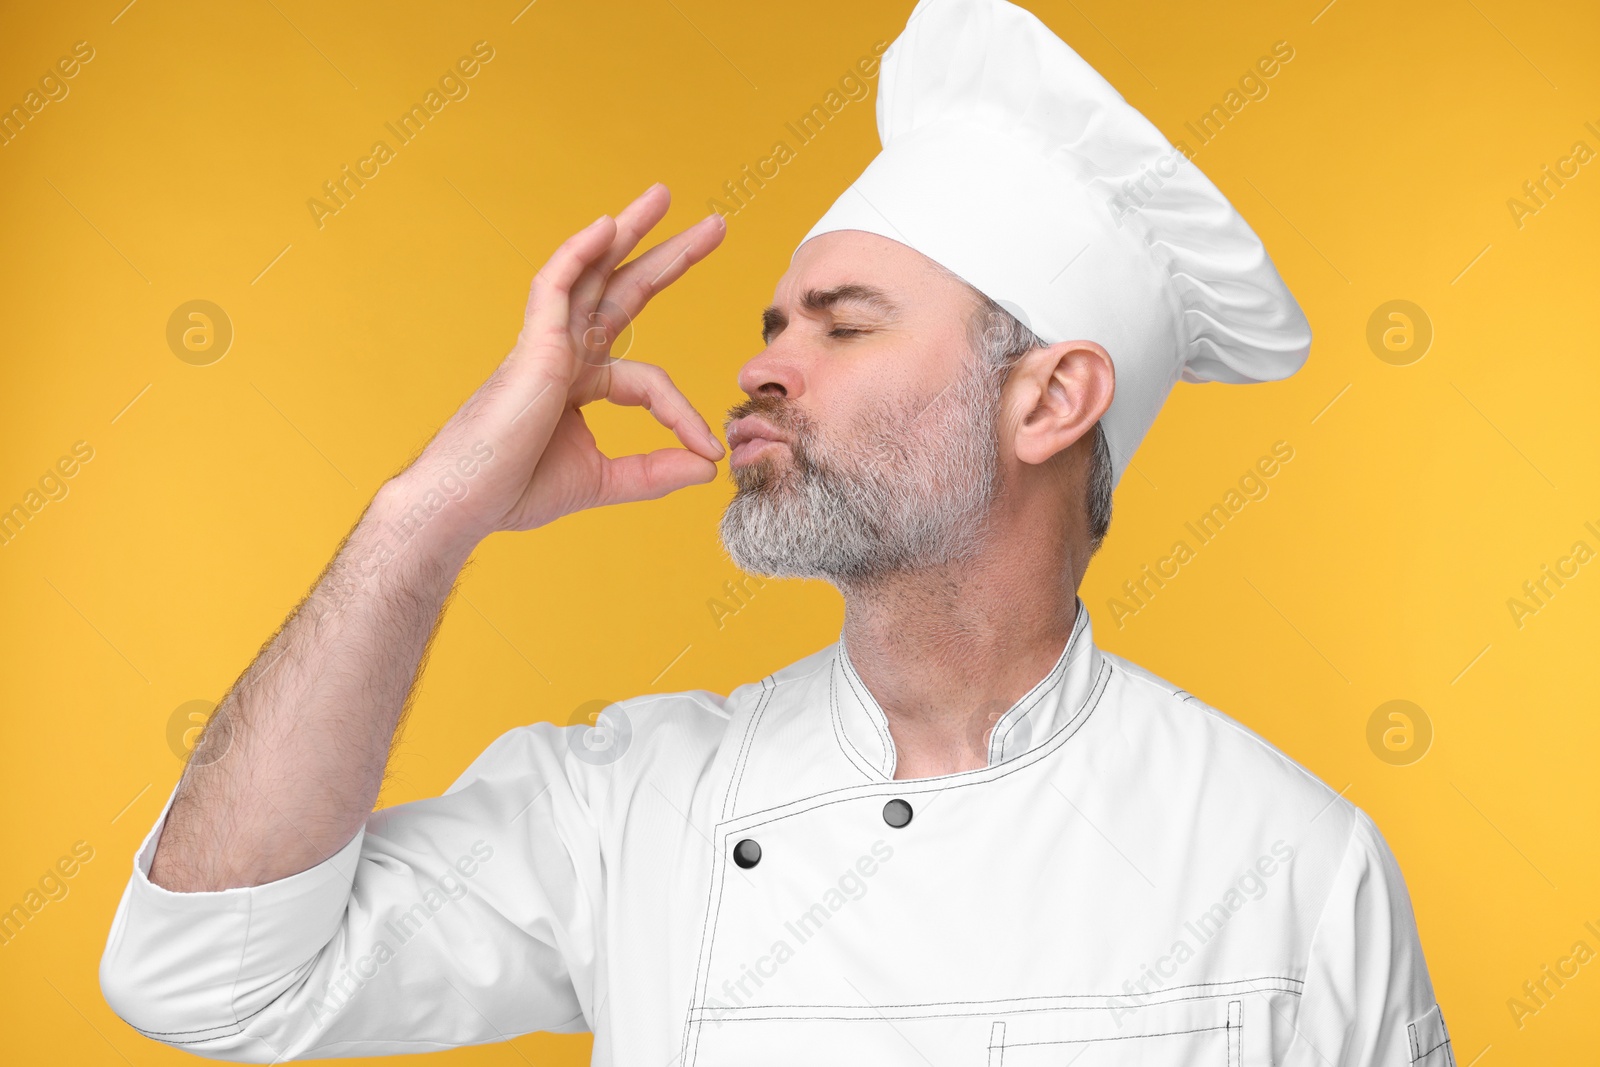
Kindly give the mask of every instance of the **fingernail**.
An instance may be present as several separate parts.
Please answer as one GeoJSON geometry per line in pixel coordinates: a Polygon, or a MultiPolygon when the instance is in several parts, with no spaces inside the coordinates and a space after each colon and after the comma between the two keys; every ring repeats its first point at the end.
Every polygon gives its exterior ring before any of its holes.
{"type": "Polygon", "coordinates": [[[604,213],[596,219],[590,224],[589,228],[596,226],[609,217],[608,215],[604,213]]]}
{"type": "Polygon", "coordinates": [[[702,220],[702,224],[711,220],[716,220],[712,228],[725,228],[726,224],[725,216],[718,212],[714,212],[702,220]]]}

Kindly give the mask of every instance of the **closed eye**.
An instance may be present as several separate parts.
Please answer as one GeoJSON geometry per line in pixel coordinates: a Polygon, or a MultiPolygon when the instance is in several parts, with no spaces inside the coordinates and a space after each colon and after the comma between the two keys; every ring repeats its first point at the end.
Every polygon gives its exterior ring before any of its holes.
{"type": "Polygon", "coordinates": [[[841,326],[836,326],[829,330],[829,337],[848,337],[871,332],[864,329],[841,326]]]}

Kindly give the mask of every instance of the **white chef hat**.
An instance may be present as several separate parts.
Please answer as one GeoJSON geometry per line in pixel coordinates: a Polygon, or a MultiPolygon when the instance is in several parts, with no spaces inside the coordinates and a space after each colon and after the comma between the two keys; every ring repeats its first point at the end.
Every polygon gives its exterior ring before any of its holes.
{"type": "Polygon", "coordinates": [[[801,240],[837,230],[863,230],[900,242],[945,267],[1007,309],[1048,343],[1085,338],[1103,345],[1117,373],[1114,400],[1102,421],[1118,480],[1176,381],[1256,382],[1286,378],[1304,363],[1310,345],[1310,327],[1252,229],[1215,186],[1087,63],[1032,14],[1004,0],[921,0],[883,59],[876,109],[882,151],[801,240]]]}

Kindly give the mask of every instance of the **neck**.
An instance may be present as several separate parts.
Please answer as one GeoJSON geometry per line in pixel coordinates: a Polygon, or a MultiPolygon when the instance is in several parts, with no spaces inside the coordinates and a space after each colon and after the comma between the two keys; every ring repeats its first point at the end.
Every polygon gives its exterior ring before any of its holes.
{"type": "Polygon", "coordinates": [[[895,574],[845,590],[844,640],[853,666],[885,714],[896,749],[896,779],[923,778],[987,766],[989,734],[995,722],[1051,669],[1070,635],[1075,621],[1076,577],[1069,574],[1067,558],[1054,562],[1047,551],[1026,560],[986,553],[986,559],[895,574]]]}

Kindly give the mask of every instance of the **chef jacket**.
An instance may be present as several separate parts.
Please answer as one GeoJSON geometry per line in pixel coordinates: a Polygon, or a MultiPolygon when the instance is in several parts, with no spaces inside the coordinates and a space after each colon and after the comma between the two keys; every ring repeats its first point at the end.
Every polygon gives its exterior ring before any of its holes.
{"type": "Polygon", "coordinates": [[[843,640],[725,696],[703,691],[637,697],[609,707],[598,728],[534,723],[498,737],[443,795],[378,810],[340,851],[307,870],[265,884],[215,892],[171,893],[146,877],[166,808],[138,852],[101,961],[101,988],[116,1013],[147,1037],[206,1056],[250,1062],[432,1051],[541,1031],[594,1031],[594,1064],[633,1067],[818,1064],[1039,1065],[1454,1065],[1398,864],[1370,818],[1255,734],[1180,688],[1097,646],[1081,599],[1071,635],[1050,672],[996,721],[985,767],[931,778],[894,780],[896,752],[886,717],[854,669],[843,640]]]}

